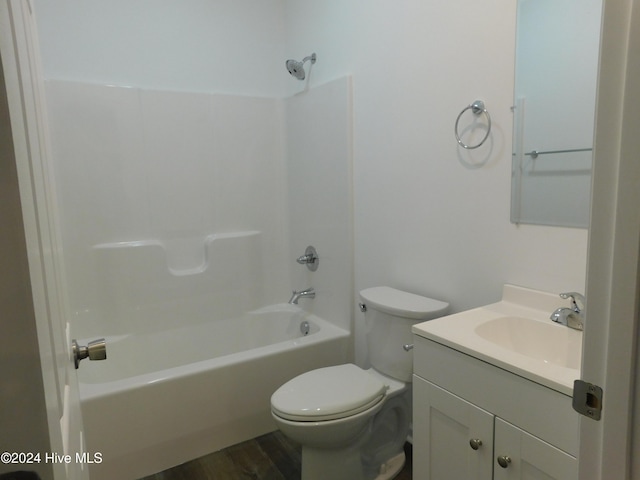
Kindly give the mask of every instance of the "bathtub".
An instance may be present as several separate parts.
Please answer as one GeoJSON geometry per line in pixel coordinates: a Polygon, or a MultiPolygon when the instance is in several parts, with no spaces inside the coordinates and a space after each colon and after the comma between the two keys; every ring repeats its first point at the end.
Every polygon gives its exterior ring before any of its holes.
{"type": "Polygon", "coordinates": [[[270,415],[270,395],[282,384],[294,376],[312,369],[346,362],[349,349],[349,332],[304,311],[295,305],[283,304],[255,310],[238,318],[204,323],[155,332],[107,337],[107,361],[93,362],[78,371],[84,428],[88,453],[101,453],[102,462],[89,465],[91,480],[136,479],[277,429],[270,415]]]}

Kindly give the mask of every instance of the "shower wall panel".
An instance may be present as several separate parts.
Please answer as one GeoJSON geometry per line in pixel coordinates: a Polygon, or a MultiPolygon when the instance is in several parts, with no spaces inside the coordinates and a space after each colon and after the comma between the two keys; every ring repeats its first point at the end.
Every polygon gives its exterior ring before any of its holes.
{"type": "Polygon", "coordinates": [[[247,273],[250,285],[261,284],[260,288],[247,288],[254,305],[280,302],[289,291],[288,272],[283,267],[287,250],[282,120],[282,107],[279,99],[125,88],[61,81],[48,81],[46,90],[54,156],[53,160],[61,221],[68,292],[71,310],[81,317],[101,322],[105,319],[104,285],[118,278],[107,278],[99,263],[104,261],[104,250],[93,248],[98,245],[159,245],[164,271],[176,277],[196,274],[204,265],[208,237],[239,233],[240,239],[255,231],[245,256],[255,259],[254,269],[247,273]]]}
{"type": "Polygon", "coordinates": [[[296,289],[314,287],[317,293],[316,298],[304,306],[320,317],[327,319],[350,331],[355,303],[353,293],[353,246],[352,139],[352,77],[342,77],[285,99],[285,111],[290,237],[291,250],[301,256],[308,245],[314,245],[317,249],[320,261],[317,271],[313,272],[292,262],[291,278],[296,289]]]}

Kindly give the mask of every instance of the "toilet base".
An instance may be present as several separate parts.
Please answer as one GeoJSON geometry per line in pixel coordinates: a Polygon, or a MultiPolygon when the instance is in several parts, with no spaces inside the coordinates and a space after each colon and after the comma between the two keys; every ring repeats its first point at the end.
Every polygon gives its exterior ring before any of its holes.
{"type": "MultiPolygon", "coordinates": [[[[333,452],[319,451],[309,448],[305,448],[302,453],[302,471],[301,480],[326,480],[329,478],[332,480],[372,480],[371,477],[367,478],[363,470],[359,451],[357,448],[333,452]]],[[[403,452],[390,459],[381,466],[378,475],[373,480],[391,480],[399,474],[404,466],[406,458],[403,452]]]]}
{"type": "Polygon", "coordinates": [[[302,456],[302,470],[301,480],[364,480],[362,467],[358,448],[352,448],[330,451],[311,448],[307,447],[303,447],[302,456]]]}

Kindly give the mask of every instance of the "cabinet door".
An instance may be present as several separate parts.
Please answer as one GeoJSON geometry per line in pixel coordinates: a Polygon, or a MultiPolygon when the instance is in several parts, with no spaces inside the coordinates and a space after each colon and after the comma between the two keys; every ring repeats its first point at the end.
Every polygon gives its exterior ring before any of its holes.
{"type": "Polygon", "coordinates": [[[413,461],[413,480],[449,480],[454,479],[477,480],[488,480],[492,479],[493,459],[493,415],[419,377],[414,376],[413,461]]]}
{"type": "Polygon", "coordinates": [[[495,480],[577,480],[577,462],[576,458],[537,438],[499,418],[495,418],[495,455],[494,476],[495,480]],[[498,463],[499,457],[502,457],[501,462],[503,466],[498,463]],[[508,463],[504,457],[508,457],[508,463]]]}

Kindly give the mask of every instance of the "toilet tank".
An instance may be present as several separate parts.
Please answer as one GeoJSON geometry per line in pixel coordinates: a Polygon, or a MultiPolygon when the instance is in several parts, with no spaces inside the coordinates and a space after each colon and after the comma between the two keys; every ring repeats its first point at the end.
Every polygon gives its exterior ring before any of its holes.
{"type": "Polygon", "coordinates": [[[370,362],[373,368],[384,374],[404,382],[411,382],[413,366],[413,350],[404,350],[403,345],[413,344],[411,329],[412,325],[443,316],[449,308],[449,303],[383,286],[365,289],[360,292],[360,299],[364,306],[365,324],[365,330],[370,362]]]}

